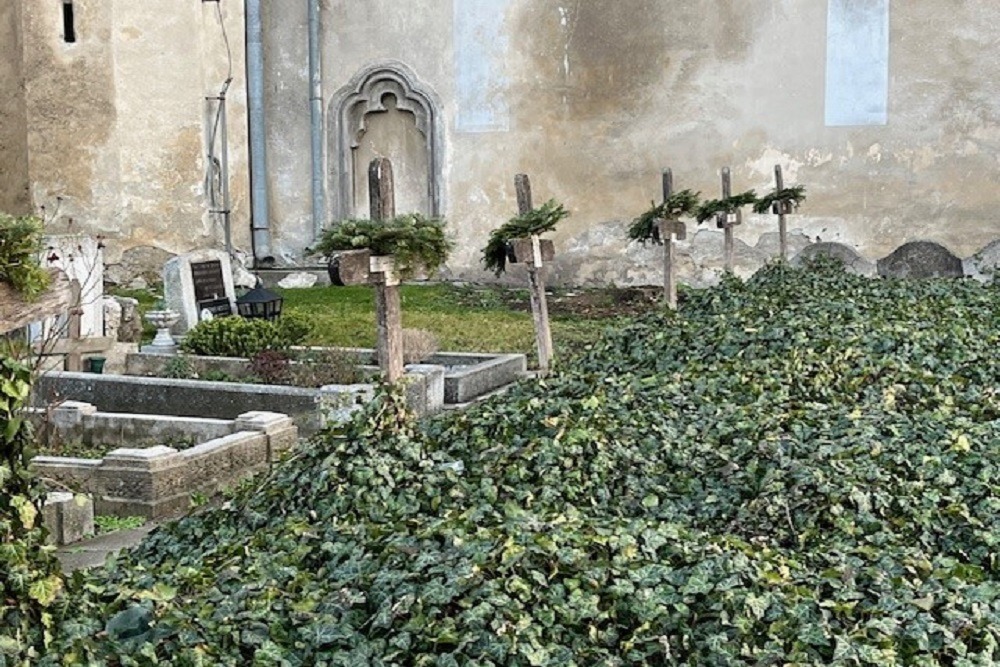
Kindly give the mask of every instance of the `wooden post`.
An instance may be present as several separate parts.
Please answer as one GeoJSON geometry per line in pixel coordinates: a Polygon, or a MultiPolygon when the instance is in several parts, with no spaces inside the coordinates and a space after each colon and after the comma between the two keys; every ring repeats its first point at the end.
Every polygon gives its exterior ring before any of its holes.
{"type": "MultiPolygon", "coordinates": [[[[724,225],[724,267],[727,272],[732,272],[733,268],[734,252],[734,244],[733,225],[729,218],[729,214],[723,213],[725,217],[724,225]]],[[[722,168],[722,195],[723,199],[727,199],[731,196],[731,172],[729,167],[722,168]]]]}
{"type": "MultiPolygon", "coordinates": [[[[664,287],[666,304],[672,311],[677,309],[677,296],[675,250],[675,225],[673,220],[660,222],[660,233],[664,246],[664,287]]],[[[662,179],[663,198],[666,202],[673,193],[673,183],[672,170],[668,169],[663,172],[662,179]]]]}
{"type": "Polygon", "coordinates": [[[68,335],[71,347],[64,360],[64,371],[82,372],[82,356],[80,352],[72,347],[73,343],[79,343],[82,332],[82,319],[83,309],[81,304],[82,296],[82,289],[78,280],[71,279],[71,296],[72,304],[68,312],[69,316],[68,323],[68,335]]]}
{"type": "MultiPolygon", "coordinates": [[[[399,381],[404,375],[403,360],[401,308],[398,276],[394,272],[393,267],[382,264],[373,268],[372,277],[375,287],[377,338],[377,351],[380,368],[386,381],[391,384],[399,381]]],[[[368,173],[369,179],[370,215],[372,220],[384,221],[395,217],[394,188],[392,165],[387,158],[377,158],[371,162],[368,173]]]]}
{"type": "MultiPolygon", "coordinates": [[[[531,303],[536,335],[536,344],[540,370],[543,375],[549,371],[553,360],[553,348],[544,283],[544,272],[539,235],[532,235],[532,261],[528,263],[529,280],[531,303]]],[[[514,177],[519,213],[523,215],[533,210],[530,180],[526,174],[519,174],[514,177]]]]}
{"type": "MultiPolygon", "coordinates": [[[[785,208],[779,203],[777,207],[779,220],[779,233],[780,255],[781,261],[784,262],[788,260],[787,251],[787,231],[785,213],[785,208]]],[[[775,171],[777,193],[784,189],[782,167],[776,164],[775,171]]]]}

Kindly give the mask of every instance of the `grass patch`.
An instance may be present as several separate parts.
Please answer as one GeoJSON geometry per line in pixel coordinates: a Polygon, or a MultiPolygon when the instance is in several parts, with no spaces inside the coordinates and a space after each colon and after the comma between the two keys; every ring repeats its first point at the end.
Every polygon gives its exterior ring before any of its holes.
{"type": "Polygon", "coordinates": [[[96,534],[100,535],[110,533],[126,530],[133,530],[142,527],[146,522],[146,518],[139,516],[133,516],[123,517],[104,515],[98,515],[94,517],[95,529],[96,534]]]}
{"type": "MultiPolygon", "coordinates": [[[[474,289],[443,285],[404,285],[401,289],[403,327],[423,329],[435,334],[443,351],[523,353],[535,358],[533,318],[527,308],[528,294],[526,290],[506,290],[498,288],[474,289]],[[512,309],[514,303],[523,303],[524,311],[512,309]]],[[[375,347],[374,291],[371,287],[320,287],[282,291],[286,311],[307,314],[317,326],[307,344],[321,346],[375,347]]],[[[614,318],[585,319],[568,315],[551,317],[553,340],[558,354],[564,355],[595,338],[614,318]]]]}
{"type": "MultiPolygon", "coordinates": [[[[427,330],[436,336],[443,352],[502,352],[527,354],[531,363],[536,362],[535,337],[528,290],[489,286],[405,285],[401,287],[403,327],[427,330]]],[[[316,326],[306,345],[373,348],[376,343],[374,289],[368,286],[340,287],[325,286],[301,289],[274,289],[284,297],[284,311],[306,315],[316,326]]],[[[606,327],[617,322],[622,314],[635,314],[634,291],[609,288],[597,290],[550,290],[550,321],[557,358],[564,358],[596,338],[606,327]]],[[[116,289],[108,293],[138,299],[140,314],[152,309],[159,297],[156,291],[116,289]]],[[[151,340],[156,331],[144,320],[144,341],[151,340]]]]}
{"type": "Polygon", "coordinates": [[[66,442],[56,440],[39,442],[33,454],[40,456],[45,456],[88,459],[101,459],[110,452],[119,448],[129,448],[142,449],[161,445],[173,448],[180,451],[193,447],[196,443],[194,437],[186,437],[155,441],[148,440],[117,444],[111,444],[84,442],[79,440],[66,442]]]}

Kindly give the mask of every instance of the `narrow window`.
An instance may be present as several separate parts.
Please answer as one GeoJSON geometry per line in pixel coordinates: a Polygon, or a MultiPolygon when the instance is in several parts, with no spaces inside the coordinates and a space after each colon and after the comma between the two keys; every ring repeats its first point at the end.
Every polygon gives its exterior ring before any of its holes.
{"type": "Polygon", "coordinates": [[[65,43],[76,43],[76,37],[73,2],[65,0],[62,4],[63,30],[63,35],[65,43]]]}

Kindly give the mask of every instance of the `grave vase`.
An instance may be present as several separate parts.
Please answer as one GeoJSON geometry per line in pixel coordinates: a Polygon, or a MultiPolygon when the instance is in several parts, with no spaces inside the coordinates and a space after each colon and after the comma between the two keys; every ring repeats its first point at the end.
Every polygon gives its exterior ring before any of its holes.
{"type": "Polygon", "coordinates": [[[159,353],[173,353],[177,351],[176,343],[170,333],[170,327],[177,322],[180,317],[178,312],[170,310],[156,310],[145,313],[145,319],[153,325],[157,330],[156,336],[149,347],[149,351],[159,353]]]}

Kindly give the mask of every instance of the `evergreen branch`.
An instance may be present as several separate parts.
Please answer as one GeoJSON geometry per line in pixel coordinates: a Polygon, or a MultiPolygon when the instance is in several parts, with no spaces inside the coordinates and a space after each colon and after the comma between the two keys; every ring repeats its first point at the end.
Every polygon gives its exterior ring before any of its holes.
{"type": "Polygon", "coordinates": [[[374,256],[391,255],[395,257],[397,269],[402,277],[406,277],[422,267],[432,274],[445,262],[454,244],[444,233],[444,220],[413,214],[400,215],[385,222],[364,219],[347,219],[324,231],[312,253],[330,257],[335,251],[369,249],[374,256]]]}
{"type": "Polygon", "coordinates": [[[804,186],[796,186],[773,191],[757,201],[754,206],[754,211],[759,214],[767,213],[771,210],[773,205],[780,202],[792,202],[794,208],[797,208],[806,198],[804,186]]]}
{"type": "Polygon", "coordinates": [[[651,208],[638,217],[634,219],[628,233],[629,239],[644,244],[651,242],[662,246],[663,241],[660,236],[659,221],[664,220],[678,220],[681,216],[694,214],[698,207],[700,192],[694,192],[690,190],[684,190],[673,194],[660,204],[651,203],[651,208]]]}
{"type": "Polygon", "coordinates": [[[492,271],[499,277],[506,269],[510,240],[526,238],[554,230],[558,222],[571,215],[565,208],[554,200],[549,200],[541,206],[511,219],[506,223],[492,232],[486,245],[482,251],[482,261],[486,269],[492,271]]]}
{"type": "Polygon", "coordinates": [[[757,200],[755,190],[750,190],[743,193],[737,194],[724,199],[706,201],[699,208],[697,214],[697,222],[702,223],[711,219],[717,215],[723,213],[732,213],[744,206],[754,204],[757,200]]]}

